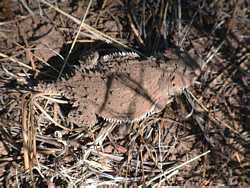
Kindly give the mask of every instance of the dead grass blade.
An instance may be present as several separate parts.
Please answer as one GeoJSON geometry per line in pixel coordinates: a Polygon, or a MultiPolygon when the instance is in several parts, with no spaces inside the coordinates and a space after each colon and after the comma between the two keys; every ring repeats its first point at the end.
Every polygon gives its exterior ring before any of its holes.
{"type": "Polygon", "coordinates": [[[182,1],[178,0],[177,5],[178,3],[178,20],[177,18],[178,22],[178,36],[179,40],[178,41],[178,45],[180,45],[180,40],[183,32],[182,31],[182,21],[181,23],[182,15],[181,2],[182,1]]]}
{"type": "Polygon", "coordinates": [[[193,100],[204,110],[208,113],[208,118],[217,125],[219,126],[222,125],[227,128],[234,132],[234,133],[238,134],[240,133],[233,128],[222,121],[221,121],[217,118],[216,117],[212,117],[209,110],[192,94],[193,93],[188,90],[184,90],[186,91],[184,93],[187,99],[191,105],[194,110],[195,108],[195,104],[194,106],[193,100]]]}
{"type": "Polygon", "coordinates": [[[168,175],[173,172],[180,169],[181,168],[194,161],[202,157],[203,156],[208,155],[206,154],[210,153],[210,150],[209,150],[205,152],[185,162],[171,169],[164,172],[165,173],[160,174],[157,176],[153,178],[147,182],[146,181],[146,186],[150,186],[153,182],[154,181],[167,175],[168,175]]]}
{"type": "Polygon", "coordinates": [[[113,123],[109,125],[109,126],[102,129],[95,140],[95,143],[101,145],[102,145],[103,142],[108,135],[109,134],[113,131],[117,124],[118,123],[113,123]]]}
{"type": "Polygon", "coordinates": [[[34,17],[35,14],[34,13],[29,7],[26,1],[24,0],[20,0],[21,3],[28,12],[34,17]]]}
{"type": "Polygon", "coordinates": [[[225,42],[226,41],[222,41],[218,47],[214,50],[212,48],[212,52],[211,50],[209,54],[208,52],[207,59],[203,65],[202,64],[202,68],[210,62],[211,60],[218,52],[222,47],[225,42]]]}
{"type": "Polygon", "coordinates": [[[19,62],[21,61],[14,59],[16,58],[10,57],[0,52],[0,57],[6,58],[13,62],[14,62],[22,66],[31,70],[33,70],[32,67],[31,67],[27,65],[22,62],[19,62]]]}
{"type": "Polygon", "coordinates": [[[128,14],[129,22],[130,22],[130,26],[132,30],[137,38],[137,39],[140,43],[140,44],[144,46],[145,45],[143,39],[142,39],[140,34],[137,28],[136,27],[136,26],[133,22],[133,20],[132,15],[128,14]]]}
{"type": "Polygon", "coordinates": [[[43,98],[49,100],[56,103],[63,104],[68,104],[68,102],[64,100],[57,99],[49,97],[42,95],[40,96],[43,98]]]}
{"type": "Polygon", "coordinates": [[[31,176],[32,182],[33,180],[33,176],[32,169],[35,164],[36,164],[37,160],[36,138],[36,129],[34,126],[33,120],[33,116],[30,97],[30,93],[26,93],[22,98],[22,123],[23,143],[23,148],[24,164],[24,168],[25,170],[29,170],[31,176]]]}
{"type": "MultiPolygon", "coordinates": [[[[125,48],[130,49],[132,49],[131,48],[115,39],[101,32],[85,23],[82,23],[82,28],[86,29],[89,33],[93,34],[93,36],[98,36],[99,38],[97,39],[105,41],[106,43],[110,43],[112,42],[117,44],[125,48]]],[[[44,0],[40,0],[40,2],[41,2],[52,8],[63,15],[67,17],[76,23],[80,25],[81,23],[82,22],[78,19],[66,13],[57,7],[56,7],[52,5],[46,1],[44,0]]]]}
{"type": "MultiPolygon", "coordinates": [[[[43,108],[36,102],[35,98],[38,98],[36,97],[43,95],[41,94],[37,95],[35,95],[32,99],[34,106],[38,108],[47,118],[57,126],[63,129],[63,130],[70,131],[70,129],[65,127],[62,125],[58,123],[46,112],[44,108],[43,108]]],[[[51,98],[47,98],[50,99],[51,101],[51,98]]],[[[58,101],[61,102],[61,100],[58,101]]]]}
{"type": "Polygon", "coordinates": [[[28,130],[27,117],[28,113],[27,108],[27,101],[25,101],[25,97],[27,96],[23,96],[22,101],[22,125],[23,141],[23,148],[24,164],[24,169],[27,170],[30,168],[29,152],[28,145],[29,145],[28,142],[29,128],[28,130]]]}
{"type": "Polygon", "coordinates": [[[85,21],[87,15],[91,6],[92,2],[92,0],[90,0],[86,11],[84,16],[82,20],[77,33],[70,48],[69,52],[64,60],[63,66],[62,67],[57,78],[57,80],[59,80],[61,76],[66,65],[70,55],[75,45],[81,31],[81,27],[82,28],[85,21]]]}

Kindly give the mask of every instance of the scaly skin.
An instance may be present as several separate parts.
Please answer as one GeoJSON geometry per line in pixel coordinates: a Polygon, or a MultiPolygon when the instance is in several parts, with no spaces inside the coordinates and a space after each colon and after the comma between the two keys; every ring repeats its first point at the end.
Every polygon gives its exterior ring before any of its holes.
{"type": "MultiPolygon", "coordinates": [[[[172,96],[183,91],[183,89],[189,87],[192,83],[194,76],[195,69],[180,59],[167,60],[164,58],[158,60],[151,58],[142,60],[137,57],[125,58],[121,61],[118,57],[112,57],[111,55],[109,60],[105,59],[106,62],[96,68],[95,72],[94,72],[77,71],[75,75],[66,81],[59,81],[53,84],[48,85],[40,84],[36,89],[43,91],[52,91],[59,92],[71,101],[73,105],[73,109],[69,113],[67,118],[69,122],[76,124],[80,126],[89,125],[96,123],[96,115],[100,116],[109,121],[124,122],[131,122],[139,120],[143,118],[147,115],[161,111],[169,102],[172,96]]],[[[95,60],[95,67],[96,65],[96,58],[95,60]]]]}

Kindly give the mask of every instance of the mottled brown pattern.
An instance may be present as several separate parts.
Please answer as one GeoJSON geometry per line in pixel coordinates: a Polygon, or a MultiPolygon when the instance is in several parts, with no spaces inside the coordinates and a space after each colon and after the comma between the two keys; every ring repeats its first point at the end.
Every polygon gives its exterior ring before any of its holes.
{"type": "Polygon", "coordinates": [[[138,57],[128,58],[123,58],[122,62],[116,57],[109,56],[111,58],[107,61],[98,63],[95,72],[91,71],[77,71],[75,75],[66,81],[61,81],[48,85],[40,84],[37,89],[44,91],[52,91],[59,92],[70,100],[73,104],[73,108],[68,115],[68,121],[79,125],[92,124],[96,123],[96,115],[100,116],[110,121],[125,122],[129,122],[139,120],[149,114],[158,112],[162,110],[170,100],[172,96],[180,92],[185,88],[190,86],[194,77],[194,73],[195,69],[180,59],[176,59],[170,60],[163,57],[159,59],[151,58],[145,59],[143,60],[138,57]]]}

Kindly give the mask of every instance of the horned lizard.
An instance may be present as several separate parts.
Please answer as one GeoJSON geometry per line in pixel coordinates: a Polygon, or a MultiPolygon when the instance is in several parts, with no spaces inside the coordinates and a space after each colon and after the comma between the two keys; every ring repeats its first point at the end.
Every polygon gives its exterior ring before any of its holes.
{"type": "Polygon", "coordinates": [[[65,81],[60,81],[50,84],[39,84],[35,89],[43,92],[50,91],[58,92],[70,100],[73,108],[69,113],[67,117],[69,122],[79,125],[88,125],[96,123],[96,117],[99,116],[109,121],[124,122],[131,122],[143,119],[147,115],[161,111],[175,94],[180,92],[185,88],[190,86],[194,77],[195,69],[192,64],[185,63],[185,59],[178,58],[168,59],[166,57],[154,58],[142,58],[134,52],[121,52],[100,57],[96,51],[92,56],[92,62],[88,63],[87,70],[85,66],[78,71],[72,77],[65,81]]]}

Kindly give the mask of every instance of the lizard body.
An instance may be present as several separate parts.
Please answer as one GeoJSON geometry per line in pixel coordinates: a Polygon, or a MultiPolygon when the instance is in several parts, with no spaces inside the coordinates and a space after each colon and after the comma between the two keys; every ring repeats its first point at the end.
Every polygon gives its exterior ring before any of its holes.
{"type": "Polygon", "coordinates": [[[47,85],[40,83],[36,89],[44,92],[49,91],[59,92],[71,101],[73,109],[68,114],[68,121],[78,125],[93,124],[96,122],[96,115],[100,116],[109,121],[124,122],[131,122],[139,120],[143,118],[149,114],[158,112],[162,110],[170,100],[172,96],[180,92],[185,88],[190,86],[194,77],[194,72],[193,68],[180,59],[167,60],[163,58],[157,59],[153,58],[141,59],[132,53],[131,58],[125,58],[121,61],[118,57],[110,55],[110,56],[101,57],[102,61],[98,62],[98,58],[95,54],[94,63],[90,67],[95,71],[76,71],[75,75],[67,80],[61,81],[47,85]]]}

